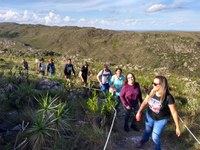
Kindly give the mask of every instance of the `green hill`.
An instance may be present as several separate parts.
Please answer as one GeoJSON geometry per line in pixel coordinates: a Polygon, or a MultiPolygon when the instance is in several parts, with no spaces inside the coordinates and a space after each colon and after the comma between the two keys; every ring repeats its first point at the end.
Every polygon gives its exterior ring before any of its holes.
{"type": "Polygon", "coordinates": [[[144,32],[122,31],[115,31],[90,28],[68,27],[52,27],[40,25],[21,25],[13,23],[0,23],[0,51],[8,51],[17,55],[23,55],[28,54],[41,55],[41,52],[52,51],[65,56],[72,55],[76,55],[90,58],[94,58],[100,61],[102,61],[119,64],[125,64],[129,63],[140,66],[146,69],[157,68],[161,68],[165,67],[167,70],[176,72],[184,75],[197,76],[200,72],[200,67],[197,62],[200,58],[200,32],[181,32],[177,31],[161,32],[144,32]]]}

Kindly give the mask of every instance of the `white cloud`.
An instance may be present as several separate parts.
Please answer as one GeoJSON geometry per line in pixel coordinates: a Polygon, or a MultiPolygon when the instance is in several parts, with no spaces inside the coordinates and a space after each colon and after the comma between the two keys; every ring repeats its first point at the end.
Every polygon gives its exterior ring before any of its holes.
{"type": "MultiPolygon", "coordinates": [[[[46,16],[42,16],[35,13],[30,13],[26,10],[23,12],[22,13],[11,10],[9,10],[0,13],[0,22],[8,22],[25,23],[41,24],[52,25],[58,25],[60,24],[62,19],[61,19],[60,15],[52,11],[49,12],[46,16]]],[[[70,20],[70,18],[68,17],[63,18],[64,22],[69,22],[70,20]]]]}
{"type": "Polygon", "coordinates": [[[20,15],[18,12],[17,12],[10,10],[7,11],[7,12],[0,14],[0,20],[5,21],[13,21],[21,16],[20,15]]]}
{"type": "Polygon", "coordinates": [[[42,24],[43,23],[43,19],[41,18],[39,18],[39,16],[37,14],[33,13],[32,16],[33,23],[40,24],[41,23],[42,24]]]}
{"type": "Polygon", "coordinates": [[[82,18],[78,20],[79,23],[84,22],[86,22],[86,19],[84,18],[82,18]]]}
{"type": "Polygon", "coordinates": [[[64,20],[63,18],[64,22],[70,22],[70,20],[71,20],[69,16],[65,16],[64,20]]]}
{"type": "Polygon", "coordinates": [[[90,21],[94,23],[92,24],[96,23],[94,24],[98,27],[104,27],[105,29],[105,26],[111,26],[116,22],[112,21],[111,21],[103,19],[97,19],[93,22],[94,21],[90,21]]]}
{"type": "Polygon", "coordinates": [[[139,21],[136,19],[125,19],[125,23],[131,24],[135,24],[139,21]]]}
{"type": "Polygon", "coordinates": [[[26,9],[22,15],[22,20],[25,21],[29,21],[31,17],[29,15],[28,11],[26,9]]]}
{"type": "Polygon", "coordinates": [[[165,5],[159,4],[155,4],[153,5],[146,10],[148,12],[154,12],[162,10],[167,8],[167,6],[165,5]]]}
{"type": "Polygon", "coordinates": [[[150,12],[154,12],[161,11],[167,9],[181,8],[180,7],[179,5],[167,5],[159,4],[155,4],[151,6],[145,11],[150,12]]]}
{"type": "Polygon", "coordinates": [[[45,23],[45,24],[50,25],[55,25],[60,23],[61,21],[60,15],[57,14],[53,12],[49,12],[48,16],[46,16],[44,17],[45,23]]]}
{"type": "Polygon", "coordinates": [[[23,13],[20,13],[15,11],[9,10],[7,11],[6,11],[0,14],[0,21],[3,22],[16,22],[20,23],[20,22],[24,23],[28,23],[29,21],[33,21],[32,15],[31,17],[26,9],[23,13]]]}
{"type": "Polygon", "coordinates": [[[83,27],[93,27],[105,29],[113,29],[111,28],[116,26],[116,22],[112,20],[106,19],[92,19],[90,20],[83,18],[77,20],[73,20],[73,25],[83,27]]]}

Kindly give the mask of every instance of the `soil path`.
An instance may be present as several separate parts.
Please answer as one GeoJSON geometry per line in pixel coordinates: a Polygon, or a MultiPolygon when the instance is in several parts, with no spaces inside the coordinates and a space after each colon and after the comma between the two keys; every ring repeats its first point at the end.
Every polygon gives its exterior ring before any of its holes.
{"type": "MultiPolygon", "coordinates": [[[[134,146],[140,141],[142,134],[143,136],[144,128],[144,123],[145,119],[143,114],[142,118],[140,122],[137,122],[137,127],[141,130],[137,132],[130,128],[130,131],[128,132],[124,131],[123,127],[124,125],[124,112],[122,111],[120,111],[117,115],[115,122],[114,129],[113,127],[113,132],[117,132],[118,133],[120,138],[116,140],[119,142],[115,143],[114,148],[116,150],[135,150],[139,149],[134,146]]],[[[154,146],[152,141],[151,138],[144,146],[138,150],[153,150],[154,148],[154,146]]],[[[167,141],[162,141],[162,150],[170,150],[170,147],[166,145],[169,145],[167,141]]],[[[121,107],[120,110],[122,110],[121,107]]]]}

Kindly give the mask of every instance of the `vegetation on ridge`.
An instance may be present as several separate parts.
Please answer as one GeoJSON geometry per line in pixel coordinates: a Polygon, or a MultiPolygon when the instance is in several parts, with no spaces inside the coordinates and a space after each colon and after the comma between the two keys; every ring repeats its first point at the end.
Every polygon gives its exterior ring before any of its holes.
{"type": "Polygon", "coordinates": [[[2,51],[9,51],[18,56],[23,54],[37,56],[45,55],[47,51],[52,51],[61,55],[69,56],[70,55],[76,55],[95,59],[112,63],[123,64],[131,63],[132,64],[141,66],[148,69],[165,67],[171,71],[189,76],[197,76],[200,72],[200,67],[197,62],[200,58],[200,32],[138,32],[118,31],[104,30],[92,28],[66,27],[51,27],[39,25],[25,25],[1,23],[0,26],[0,42],[2,51]]]}

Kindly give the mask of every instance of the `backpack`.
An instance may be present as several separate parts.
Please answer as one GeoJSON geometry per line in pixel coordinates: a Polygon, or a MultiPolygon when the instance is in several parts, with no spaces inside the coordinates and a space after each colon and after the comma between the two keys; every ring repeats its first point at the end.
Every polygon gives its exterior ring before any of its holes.
{"type": "MultiPolygon", "coordinates": [[[[110,69],[108,70],[111,76],[112,76],[112,73],[110,69]]],[[[101,70],[101,77],[103,74],[104,70],[101,70]]]]}

